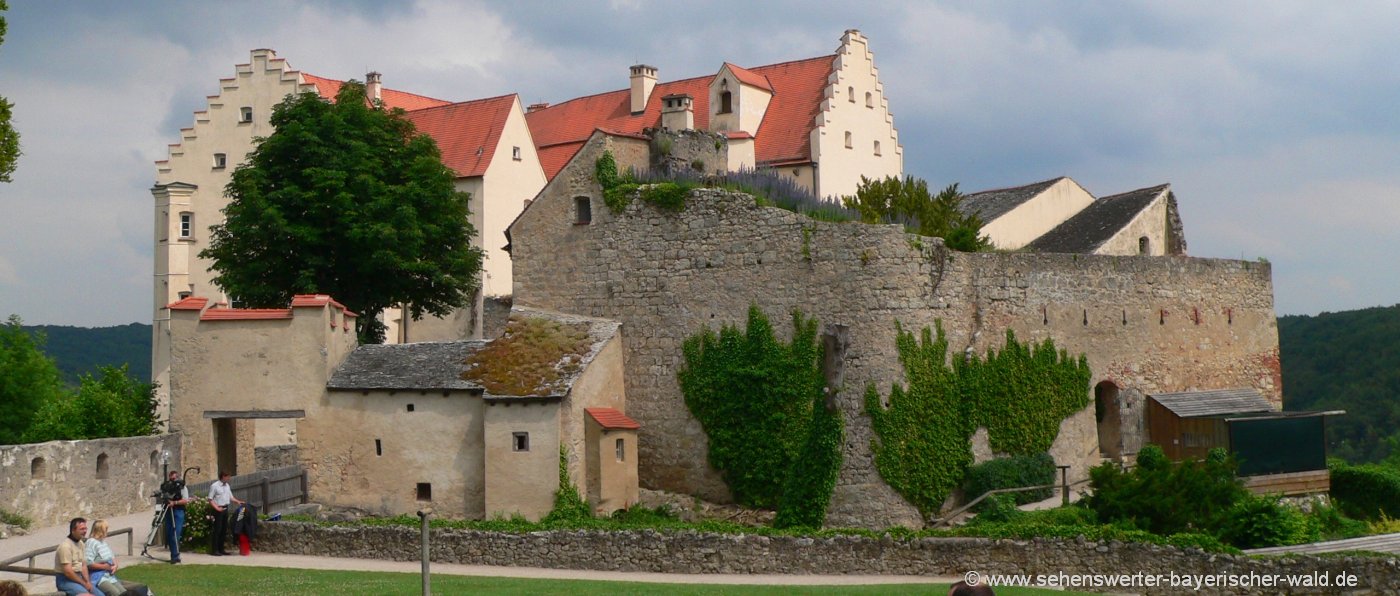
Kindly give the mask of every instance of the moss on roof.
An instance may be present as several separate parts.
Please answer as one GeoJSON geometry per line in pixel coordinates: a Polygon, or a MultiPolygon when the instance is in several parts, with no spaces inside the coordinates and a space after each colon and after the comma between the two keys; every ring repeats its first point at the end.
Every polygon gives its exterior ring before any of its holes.
{"type": "Polygon", "coordinates": [[[488,394],[500,396],[545,396],[560,395],[567,390],[570,378],[579,371],[593,344],[588,323],[563,322],[546,318],[512,314],[501,337],[466,358],[463,379],[481,385],[488,394]]]}

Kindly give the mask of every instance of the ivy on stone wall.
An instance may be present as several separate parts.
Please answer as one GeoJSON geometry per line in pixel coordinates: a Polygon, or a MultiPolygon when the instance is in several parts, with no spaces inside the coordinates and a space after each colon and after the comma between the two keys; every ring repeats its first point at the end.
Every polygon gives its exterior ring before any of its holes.
{"type": "Polygon", "coordinates": [[[840,465],[843,425],[839,412],[829,412],[821,405],[825,383],[820,366],[821,350],[816,340],[817,322],[794,311],[792,340],[786,343],[776,340],[771,323],[757,306],[750,306],[746,329],[725,325],[717,334],[707,328],[683,343],[684,364],[678,375],[687,406],[703,427],[709,440],[709,462],[723,475],[736,501],[749,507],[779,508],[777,525],[821,526],[840,465]]]}
{"type": "Polygon", "coordinates": [[[639,196],[645,201],[663,210],[680,211],[684,209],[686,195],[699,185],[689,181],[671,182],[666,181],[647,184],[639,184],[634,172],[619,173],[615,159],[610,151],[606,151],[595,161],[595,178],[603,188],[604,202],[614,214],[624,210],[635,196],[639,196]]]}
{"type": "Polygon", "coordinates": [[[877,439],[873,443],[876,466],[884,480],[926,515],[938,511],[950,491],[960,484],[972,459],[970,438],[978,426],[986,426],[993,450],[1012,455],[1031,455],[1045,452],[1056,438],[1061,420],[1088,405],[1089,369],[1085,357],[1071,358],[1065,351],[1057,351],[1050,340],[1031,346],[1020,344],[1009,330],[1003,350],[990,350],[984,360],[974,355],[947,364],[947,339],[939,322],[935,334],[925,327],[919,340],[899,326],[896,341],[901,364],[905,371],[907,388],[893,385],[886,406],[872,383],[866,390],[866,405],[877,439]]]}

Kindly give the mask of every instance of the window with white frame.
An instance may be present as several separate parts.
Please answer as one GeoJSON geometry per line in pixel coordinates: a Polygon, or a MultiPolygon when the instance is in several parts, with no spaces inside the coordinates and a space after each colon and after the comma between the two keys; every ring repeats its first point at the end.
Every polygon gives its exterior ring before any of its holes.
{"type": "Polygon", "coordinates": [[[222,153],[214,153],[213,156],[213,167],[216,169],[222,169],[226,168],[227,162],[226,154],[222,153]]]}
{"type": "Polygon", "coordinates": [[[179,214],[179,238],[186,239],[192,238],[193,226],[193,218],[194,214],[190,212],[183,212],[179,214]]]}

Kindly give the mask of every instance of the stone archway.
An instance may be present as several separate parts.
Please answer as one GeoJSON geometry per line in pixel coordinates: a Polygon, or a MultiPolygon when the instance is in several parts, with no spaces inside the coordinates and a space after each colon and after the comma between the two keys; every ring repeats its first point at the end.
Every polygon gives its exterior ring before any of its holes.
{"type": "Polygon", "coordinates": [[[1111,381],[1106,380],[1097,384],[1094,389],[1095,409],[1100,456],[1106,459],[1120,459],[1123,454],[1123,444],[1122,419],[1119,396],[1119,387],[1111,381]]]}

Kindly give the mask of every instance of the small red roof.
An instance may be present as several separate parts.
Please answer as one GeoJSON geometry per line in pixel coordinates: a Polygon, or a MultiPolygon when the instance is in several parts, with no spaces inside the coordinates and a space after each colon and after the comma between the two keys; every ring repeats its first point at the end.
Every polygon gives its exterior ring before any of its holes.
{"type": "Polygon", "coordinates": [[[585,408],[585,412],[595,420],[601,426],[606,429],[620,429],[635,430],[640,428],[640,424],[617,409],[611,408],[585,408]]]}
{"type": "Polygon", "coordinates": [[[292,309],[247,309],[213,308],[204,312],[200,319],[202,321],[235,320],[268,320],[293,319],[292,309]]]}
{"type": "Polygon", "coordinates": [[[458,177],[483,176],[490,164],[508,118],[518,98],[513,94],[496,97],[450,104],[407,112],[404,117],[414,124],[419,131],[433,137],[441,152],[443,163],[453,170],[458,177]]]}
{"type": "Polygon", "coordinates": [[[208,302],[207,298],[196,297],[190,296],[170,304],[166,307],[172,310],[203,310],[208,302]]]}
{"type": "MultiPolygon", "coordinates": [[[[709,87],[714,75],[656,84],[643,112],[634,116],[630,110],[630,88],[573,99],[528,113],[526,117],[547,177],[552,179],[597,128],[634,135],[659,125],[662,97],[674,94],[690,94],[694,99],[694,125],[696,129],[707,130],[709,114],[709,87]]],[[[824,90],[833,67],[834,55],[828,55],[748,69],[732,68],[736,76],[747,77],[757,85],[760,78],[773,95],[759,129],[753,132],[755,139],[755,156],[760,165],[809,162],[811,158],[810,135],[824,98],[824,90]]]]}
{"type": "MultiPolygon", "coordinates": [[[[450,104],[449,102],[424,96],[387,88],[381,88],[381,98],[385,106],[392,108],[401,108],[407,111],[450,104]]],[[[344,81],[325,78],[302,72],[305,82],[315,85],[318,94],[325,98],[331,99],[335,98],[344,81]]]]}
{"type": "Polygon", "coordinates": [[[760,88],[772,92],[773,88],[766,77],[728,62],[724,62],[724,67],[728,67],[730,70],[741,83],[760,88]]]}

